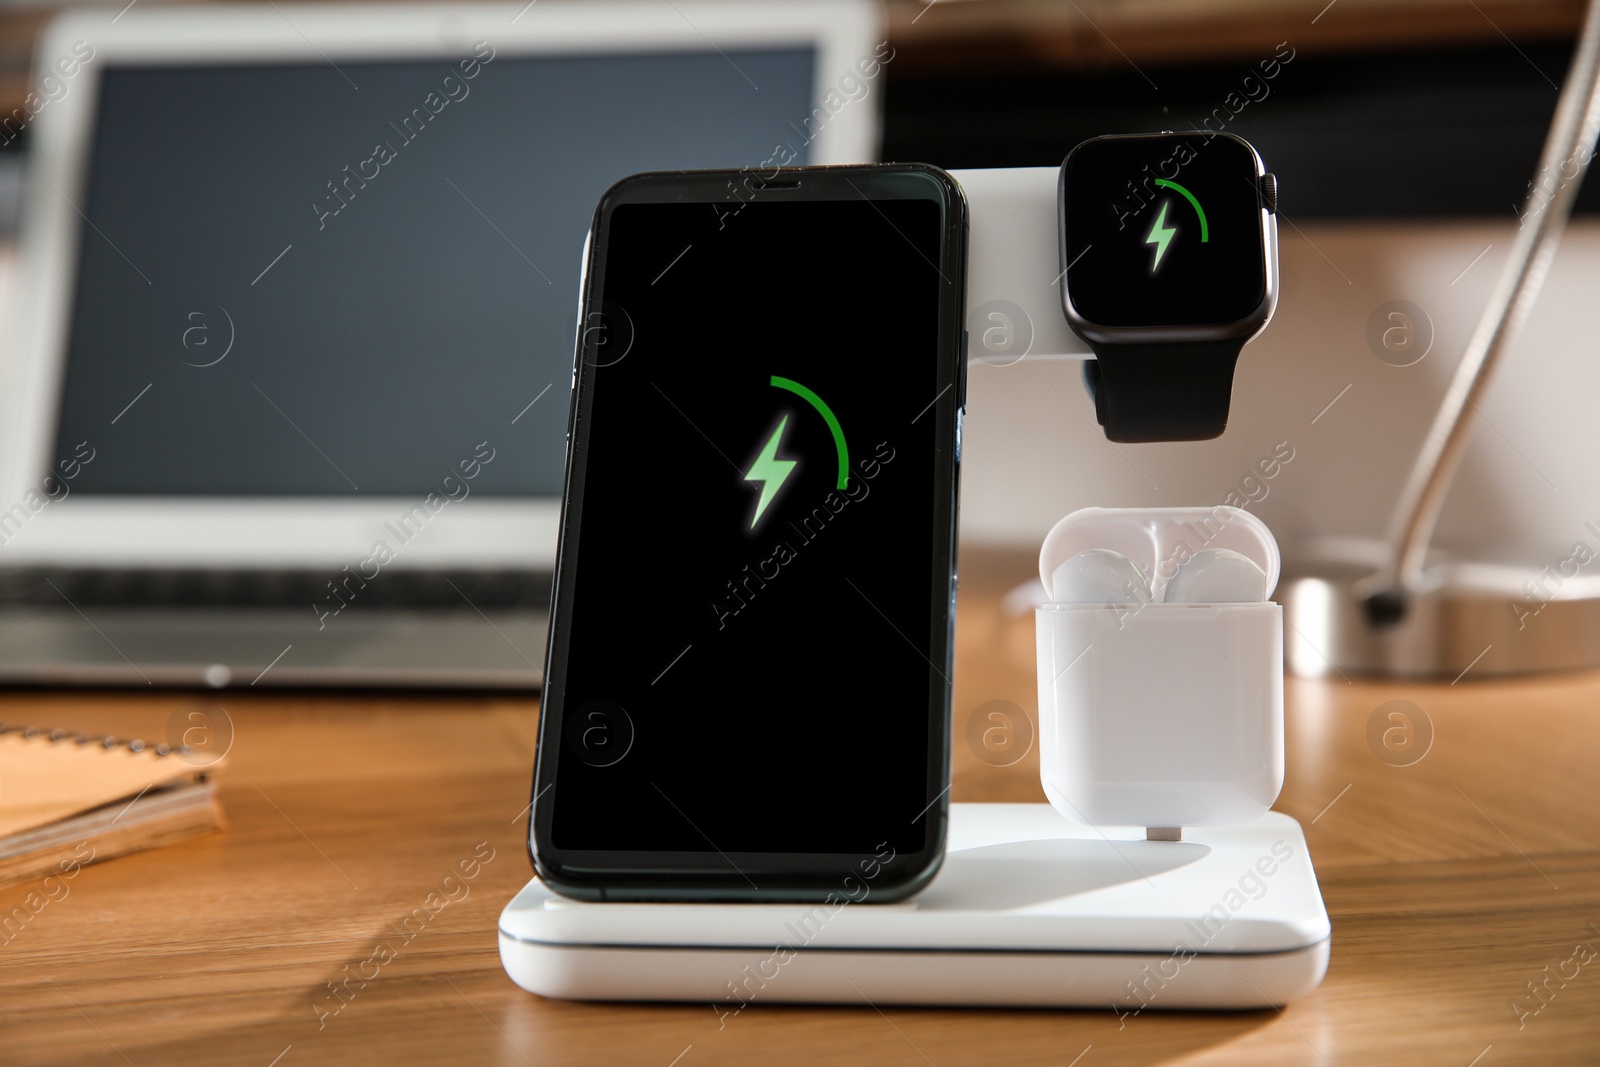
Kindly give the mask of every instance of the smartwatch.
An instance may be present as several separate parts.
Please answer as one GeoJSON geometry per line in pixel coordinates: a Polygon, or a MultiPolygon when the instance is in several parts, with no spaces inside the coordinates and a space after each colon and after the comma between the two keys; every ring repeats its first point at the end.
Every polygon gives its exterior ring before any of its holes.
{"type": "Polygon", "coordinates": [[[1219,437],[1227,424],[1235,365],[1242,346],[1264,328],[1274,311],[1277,295],[1276,183],[1249,142],[1227,133],[1192,132],[1097,137],[1077,145],[1062,163],[1058,193],[1063,308],[1070,327],[1092,348],[1096,358],[1085,363],[1085,377],[1107,438],[1119,442],[1201,440],[1219,437]]]}

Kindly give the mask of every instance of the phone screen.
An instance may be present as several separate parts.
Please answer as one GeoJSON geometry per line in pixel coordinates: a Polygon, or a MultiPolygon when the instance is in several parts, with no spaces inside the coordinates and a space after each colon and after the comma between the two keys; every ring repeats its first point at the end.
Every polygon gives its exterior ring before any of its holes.
{"type": "Polygon", "coordinates": [[[957,390],[949,322],[959,318],[959,267],[949,268],[948,204],[925,173],[839,183],[837,199],[813,199],[817,190],[757,190],[746,200],[648,202],[647,192],[614,197],[598,218],[580,348],[580,381],[545,712],[561,720],[542,743],[559,746],[548,839],[558,852],[677,853],[680,865],[745,869],[741,855],[912,853],[926,849],[939,820],[922,817],[942,792],[948,710],[957,390]]]}

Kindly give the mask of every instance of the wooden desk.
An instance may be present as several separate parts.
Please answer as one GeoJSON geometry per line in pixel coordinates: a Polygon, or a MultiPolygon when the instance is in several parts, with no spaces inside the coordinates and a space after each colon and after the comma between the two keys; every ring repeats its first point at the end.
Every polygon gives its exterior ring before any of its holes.
{"type": "MultiPolygon", "coordinates": [[[[1545,981],[1585,942],[1600,949],[1600,675],[1589,674],[1523,682],[1423,686],[1290,680],[1288,784],[1278,806],[1304,822],[1335,929],[1330,973],[1318,992],[1283,1012],[1143,1015],[1121,1021],[1109,1012],[983,1011],[753,1006],[721,1028],[708,1005],[614,1006],[542,1001],[514,987],[499,968],[495,932],[498,911],[531,874],[523,843],[537,710],[533,700],[229,693],[216,700],[237,726],[224,788],[231,828],[227,833],[87,869],[0,950],[0,1061],[9,1064],[538,1064],[868,1063],[881,1064],[1411,1064],[1581,1063],[1600,1056],[1600,958],[1549,981],[1544,1007],[1519,1025],[1511,1003],[1538,1006],[1524,983],[1545,981]],[[443,907],[337,1015],[318,1020],[326,982],[358,967],[485,840],[494,851],[464,897],[443,907]],[[1372,710],[1394,697],[1414,701],[1431,719],[1437,735],[1425,759],[1405,768],[1380,761],[1365,738],[1372,710]]],[[[1003,614],[999,595],[1028,572],[1025,558],[964,557],[956,693],[956,801],[1042,800],[1034,757],[1000,769],[978,760],[963,741],[966,718],[983,702],[1000,698],[1033,709],[1032,617],[1003,614]]],[[[187,694],[0,694],[0,719],[160,738],[187,694]]],[[[28,887],[0,889],[0,910],[10,911],[28,887]]]]}

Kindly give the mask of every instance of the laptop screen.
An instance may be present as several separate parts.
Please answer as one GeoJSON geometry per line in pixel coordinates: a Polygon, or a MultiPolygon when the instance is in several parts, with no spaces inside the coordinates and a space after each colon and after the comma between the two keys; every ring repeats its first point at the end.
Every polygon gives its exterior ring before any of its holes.
{"type": "Polygon", "coordinates": [[[812,49],[518,57],[484,47],[455,60],[215,67],[107,67],[102,76],[86,189],[74,202],[85,216],[55,452],[70,457],[77,441],[94,440],[97,455],[73,483],[73,493],[267,496],[418,495],[432,490],[488,439],[497,453],[473,491],[506,497],[560,495],[582,248],[595,204],[611,182],[636,171],[758,165],[786,143],[803,165],[814,129],[812,49]]]}

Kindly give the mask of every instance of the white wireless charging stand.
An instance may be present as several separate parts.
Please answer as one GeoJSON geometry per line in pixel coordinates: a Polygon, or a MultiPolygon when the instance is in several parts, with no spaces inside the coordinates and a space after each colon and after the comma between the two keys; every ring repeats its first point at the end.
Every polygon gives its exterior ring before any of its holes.
{"type": "Polygon", "coordinates": [[[1007,366],[1021,361],[1094,360],[1090,347],[1070,330],[1063,310],[1059,230],[1056,223],[1059,167],[1035,167],[950,171],[963,190],[968,205],[967,298],[968,362],[1007,366]]]}
{"type": "MultiPolygon", "coordinates": [[[[929,888],[899,903],[769,904],[587,903],[556,896],[535,878],[503,909],[498,926],[502,964],[517,985],[542,996],[586,1000],[685,1001],[709,1003],[722,1015],[755,1003],[796,1002],[1110,1008],[1121,1014],[1170,1009],[1256,1009],[1286,1004],[1314,990],[1328,967],[1331,928],[1301,828],[1293,818],[1271,810],[1242,826],[1184,829],[1182,841],[1147,841],[1145,827],[1107,828],[1071,823],[1047,804],[956,804],[951,805],[947,855],[929,888]]],[[[1057,272],[1055,168],[954,172],[968,199],[971,229],[968,278],[971,358],[998,361],[1093,358],[1066,326],[1052,277],[1057,272]]]]}
{"type": "Polygon", "coordinates": [[[893,904],[710,904],[584,903],[556,896],[534,879],[503,909],[498,930],[502,964],[516,984],[542,996],[586,1000],[694,1001],[731,1013],[752,1002],[794,1002],[1112,1008],[1121,1013],[1163,1009],[1258,1009],[1292,1002],[1318,986],[1328,966],[1330,926],[1299,823],[1272,811],[1243,827],[1206,830],[1179,842],[1147,841],[1143,828],[1099,829],[1069,823],[1046,804],[957,804],[951,806],[949,844],[942,868],[931,885],[914,899],[893,904]]]}

